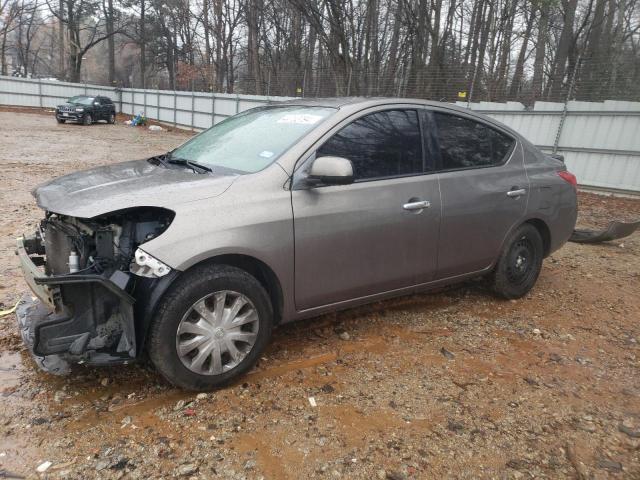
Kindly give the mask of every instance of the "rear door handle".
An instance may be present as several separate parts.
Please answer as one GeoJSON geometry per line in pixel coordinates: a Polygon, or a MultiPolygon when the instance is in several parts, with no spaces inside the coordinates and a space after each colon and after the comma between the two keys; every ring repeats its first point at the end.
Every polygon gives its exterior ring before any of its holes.
{"type": "Polygon", "coordinates": [[[415,202],[404,203],[403,208],[405,210],[413,211],[411,210],[419,210],[430,207],[430,202],[428,201],[417,201],[415,202]]]}
{"type": "Polygon", "coordinates": [[[512,197],[518,197],[526,194],[526,189],[513,189],[507,192],[507,196],[512,197]]]}

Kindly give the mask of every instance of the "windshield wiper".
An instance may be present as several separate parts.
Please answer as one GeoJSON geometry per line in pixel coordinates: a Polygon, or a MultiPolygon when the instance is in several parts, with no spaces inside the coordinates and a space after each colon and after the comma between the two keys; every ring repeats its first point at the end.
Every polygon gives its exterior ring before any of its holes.
{"type": "Polygon", "coordinates": [[[181,165],[192,168],[194,170],[200,169],[202,171],[213,172],[213,169],[209,167],[190,160],[178,158],[172,158],[170,155],[166,162],[173,164],[181,165]]]}
{"type": "Polygon", "coordinates": [[[148,159],[149,162],[152,162],[157,164],[160,165],[160,164],[167,168],[168,168],[168,162],[167,160],[170,155],[170,151],[169,153],[162,154],[160,155],[154,156],[148,159]]]}

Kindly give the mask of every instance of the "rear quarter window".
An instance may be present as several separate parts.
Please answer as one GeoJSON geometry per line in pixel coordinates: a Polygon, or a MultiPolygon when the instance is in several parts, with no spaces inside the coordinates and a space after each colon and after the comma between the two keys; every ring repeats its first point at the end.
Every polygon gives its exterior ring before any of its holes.
{"type": "Polygon", "coordinates": [[[439,112],[432,112],[436,127],[436,135],[439,146],[442,165],[441,170],[453,170],[495,166],[503,164],[507,159],[515,143],[513,138],[487,125],[461,116],[439,112]]]}

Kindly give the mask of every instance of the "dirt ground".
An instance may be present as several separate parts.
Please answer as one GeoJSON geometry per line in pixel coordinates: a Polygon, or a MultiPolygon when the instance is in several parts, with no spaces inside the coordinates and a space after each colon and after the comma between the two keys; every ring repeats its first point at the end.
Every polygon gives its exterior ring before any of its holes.
{"type": "MultiPolygon", "coordinates": [[[[237,384],[210,394],[195,395],[171,388],[146,365],[93,369],[80,366],[68,377],[55,377],[39,372],[21,343],[12,313],[0,319],[0,476],[67,478],[158,478],[173,477],[253,479],[344,478],[379,479],[430,478],[640,478],[640,233],[621,241],[592,246],[568,244],[545,261],[539,283],[527,297],[518,301],[499,301],[478,281],[431,294],[402,298],[282,327],[276,331],[271,345],[255,369],[237,384]],[[52,464],[43,474],[36,470],[45,460],[52,464]]],[[[0,309],[10,308],[26,289],[13,254],[14,237],[31,230],[42,215],[28,192],[38,183],[76,169],[164,152],[187,139],[188,132],[154,132],[122,125],[57,125],[51,115],[0,112],[0,309]]],[[[603,226],[611,219],[640,218],[640,200],[580,193],[580,226],[603,226]]]]}

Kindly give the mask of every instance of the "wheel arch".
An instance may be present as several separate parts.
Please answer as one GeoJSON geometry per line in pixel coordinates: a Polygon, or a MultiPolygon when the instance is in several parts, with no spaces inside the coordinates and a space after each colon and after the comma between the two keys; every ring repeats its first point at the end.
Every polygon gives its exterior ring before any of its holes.
{"type": "Polygon", "coordinates": [[[506,243],[512,233],[517,229],[523,225],[529,224],[535,227],[541,235],[543,242],[543,258],[546,258],[550,254],[551,248],[551,233],[548,224],[543,220],[537,217],[531,217],[520,221],[520,223],[514,223],[503,238],[498,254],[489,268],[490,271],[494,269],[501,254],[506,247],[506,243]]]}
{"type": "Polygon", "coordinates": [[[551,244],[551,234],[550,229],[546,222],[539,218],[532,218],[527,220],[522,224],[531,224],[537,229],[541,236],[543,241],[543,249],[544,247],[543,257],[546,258],[550,254],[551,244]]]}
{"type": "Polygon", "coordinates": [[[167,293],[184,274],[204,265],[209,264],[229,265],[243,270],[255,277],[260,284],[264,287],[271,301],[274,311],[274,325],[278,325],[283,318],[284,302],[284,295],[280,281],[272,268],[262,261],[252,256],[244,254],[219,254],[202,260],[190,266],[184,271],[173,270],[171,274],[158,280],[152,281],[149,289],[143,289],[141,297],[145,299],[144,305],[140,305],[140,310],[136,313],[140,314],[141,324],[138,324],[137,340],[139,351],[143,351],[148,339],[149,329],[161,300],[167,293]]]}
{"type": "Polygon", "coordinates": [[[255,277],[267,292],[271,301],[274,311],[274,325],[279,324],[282,318],[284,305],[284,299],[283,290],[279,279],[271,267],[261,260],[250,255],[244,254],[233,254],[227,253],[213,256],[200,261],[190,266],[184,273],[188,272],[205,264],[219,264],[232,266],[243,270],[255,277]]]}

